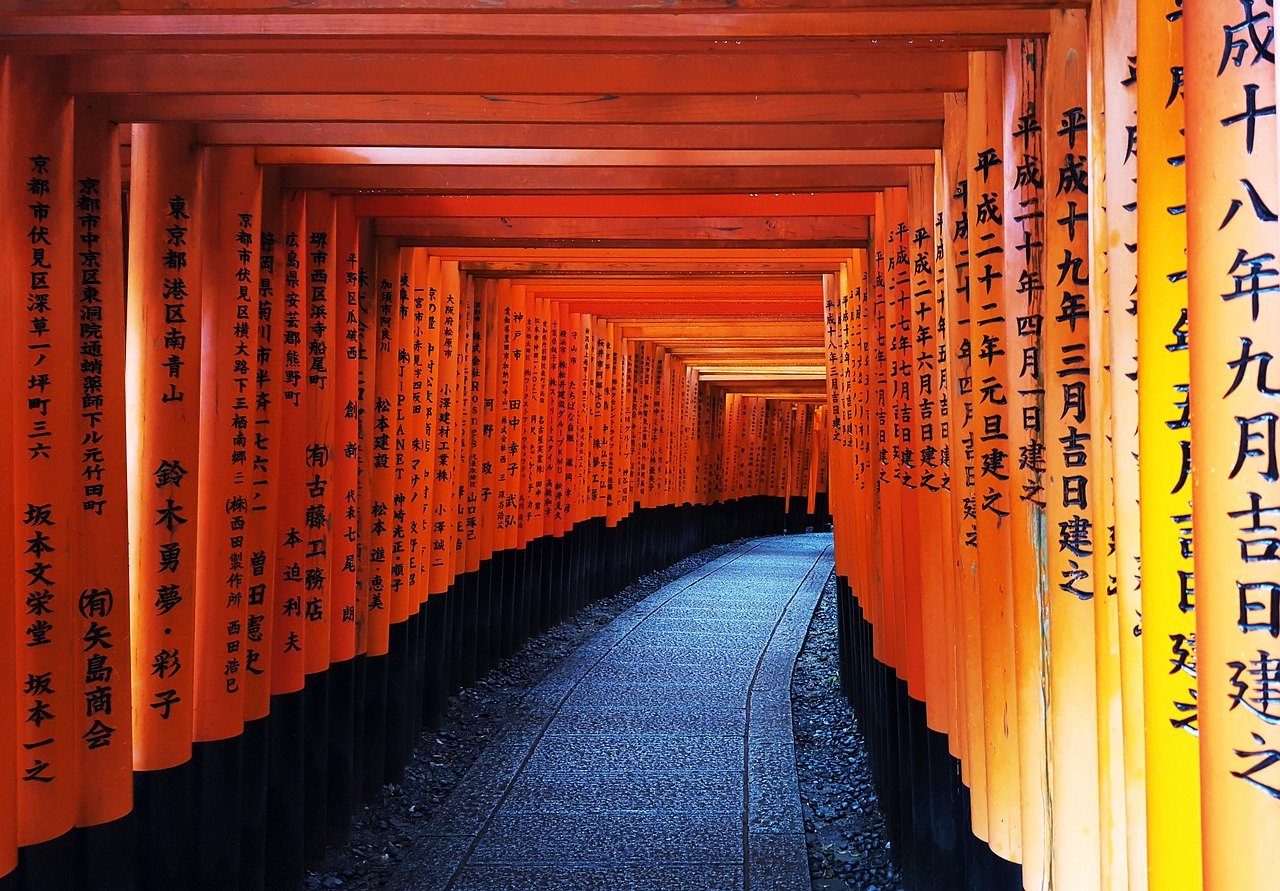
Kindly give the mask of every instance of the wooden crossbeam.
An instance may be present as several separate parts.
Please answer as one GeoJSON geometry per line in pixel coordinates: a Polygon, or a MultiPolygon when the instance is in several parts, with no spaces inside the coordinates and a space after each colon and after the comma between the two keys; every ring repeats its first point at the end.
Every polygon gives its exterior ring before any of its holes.
{"type": "MultiPolygon", "coordinates": [[[[405,123],[649,123],[680,124],[695,121],[702,125],[734,123],[867,123],[933,121],[942,120],[943,96],[937,92],[841,93],[829,90],[800,94],[727,94],[711,96],[697,93],[698,84],[684,83],[685,93],[622,95],[611,93],[528,94],[524,93],[373,95],[366,93],[309,93],[304,103],[294,96],[275,93],[236,95],[219,92],[196,95],[128,94],[109,97],[110,116],[117,121],[219,121],[268,123],[320,121],[340,123],[392,122],[405,123]]],[[[219,80],[208,85],[208,89],[221,90],[219,80]]]]}
{"type": "Polygon", "coordinates": [[[325,14],[250,12],[209,15],[146,13],[125,16],[106,14],[61,15],[11,15],[5,22],[5,32],[19,37],[86,36],[121,38],[181,35],[189,45],[204,40],[283,38],[294,41],[382,39],[515,38],[538,37],[573,40],[713,38],[732,41],[782,37],[829,38],[948,38],[981,36],[994,45],[1010,37],[1047,33],[1048,15],[1043,9],[950,8],[945,14],[923,5],[901,5],[838,10],[710,10],[674,15],[643,11],[559,11],[554,13],[478,10],[371,12],[325,14]]]}
{"type": "Polygon", "coordinates": [[[398,147],[430,146],[447,148],[492,147],[544,149],[675,150],[834,151],[902,149],[931,149],[942,146],[942,122],[932,122],[714,124],[686,123],[656,128],[645,124],[545,123],[383,123],[373,130],[367,123],[210,123],[197,129],[200,143],[212,145],[280,146],[287,155],[303,147],[342,147],[367,145],[373,136],[379,146],[398,147]]]}
{"type": "Polygon", "coordinates": [[[955,91],[966,86],[967,58],[964,52],[872,52],[820,55],[735,52],[690,54],[554,53],[516,55],[469,53],[133,53],[99,54],[68,60],[65,86],[72,94],[200,94],[204,93],[265,94],[352,93],[367,94],[642,94],[682,94],[693,88],[705,94],[955,91]]]}
{"type": "Polygon", "coordinates": [[[457,148],[429,146],[268,146],[257,149],[257,161],[263,165],[350,165],[451,166],[456,165],[508,167],[512,166],[587,167],[666,167],[921,165],[933,163],[932,150],[854,149],[769,151],[732,149],[720,150],[571,148],[563,149],[476,146],[457,148]]]}
{"type": "Polygon", "coordinates": [[[906,185],[906,166],[784,167],[674,167],[669,168],[460,166],[442,167],[353,165],[285,166],[281,172],[281,183],[288,189],[326,188],[340,193],[370,191],[401,193],[439,193],[452,194],[539,193],[546,194],[608,192],[658,193],[725,192],[843,192],[906,185]]]}
{"type": "Polygon", "coordinates": [[[637,217],[631,218],[533,217],[397,218],[378,219],[375,232],[380,236],[395,237],[404,245],[463,244],[491,244],[499,240],[515,244],[568,243],[626,243],[638,246],[676,242],[695,248],[712,243],[759,244],[779,247],[797,243],[815,245],[858,245],[869,238],[869,220],[865,217],[637,217]]]}
{"type": "Polygon", "coordinates": [[[874,214],[875,194],[868,192],[847,193],[746,195],[742,194],[665,195],[599,194],[579,196],[500,196],[489,195],[364,196],[353,199],[353,209],[356,215],[370,217],[593,217],[597,218],[659,216],[853,216],[874,214]]]}

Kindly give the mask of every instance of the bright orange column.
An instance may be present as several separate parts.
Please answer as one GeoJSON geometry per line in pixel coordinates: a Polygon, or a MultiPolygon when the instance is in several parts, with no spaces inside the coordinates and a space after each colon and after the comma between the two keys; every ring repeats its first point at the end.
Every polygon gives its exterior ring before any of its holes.
{"type": "Polygon", "coordinates": [[[251,483],[250,442],[256,387],[253,371],[257,336],[260,207],[262,202],[262,175],[249,148],[202,149],[202,211],[201,318],[200,479],[196,525],[195,647],[190,666],[195,675],[194,736],[198,742],[228,739],[242,733],[244,720],[244,650],[250,580],[248,543],[251,483]]]}
{"type": "Polygon", "coordinates": [[[1183,95],[1181,87],[1184,24],[1181,16],[1170,17],[1163,3],[1141,3],[1137,15],[1138,129],[1143,135],[1138,159],[1138,284],[1136,312],[1138,331],[1138,428],[1140,456],[1141,636],[1144,669],[1145,755],[1150,782],[1146,786],[1149,880],[1151,889],[1179,888],[1188,876],[1201,876],[1201,845],[1186,844],[1187,835],[1200,836],[1200,744],[1198,727],[1195,592],[1192,540],[1191,428],[1189,411],[1190,337],[1187,315],[1187,207],[1183,95]],[[1160,777],[1182,776],[1186,782],[1161,782],[1160,777]]]}
{"type": "Polygon", "coordinates": [[[1185,95],[1191,436],[1192,440],[1197,678],[1200,739],[1204,886],[1209,890],[1258,891],[1276,886],[1276,840],[1280,835],[1280,549],[1276,532],[1280,511],[1280,382],[1270,363],[1280,345],[1280,299],[1276,259],[1280,186],[1277,175],[1276,92],[1270,10],[1257,5],[1209,0],[1185,6],[1183,26],[1185,95]]]}
{"type": "MultiPolygon", "coordinates": [[[[5,212],[0,215],[0,235],[6,245],[17,243],[9,228],[19,218],[10,209],[21,193],[13,184],[11,171],[16,165],[12,158],[7,123],[16,111],[18,98],[14,93],[11,71],[13,63],[9,56],[0,56],[0,126],[5,128],[6,139],[0,141],[0,176],[4,177],[5,212]]],[[[0,877],[7,876],[17,865],[17,779],[14,770],[2,770],[0,774],[0,877]]],[[[0,677],[16,678],[17,650],[16,611],[0,608],[0,677]]],[[[18,747],[17,714],[14,708],[0,709],[0,757],[6,765],[16,762],[18,747]]],[[[11,388],[0,388],[0,434],[13,441],[13,396],[11,388]]],[[[0,361],[6,368],[15,366],[14,337],[10,325],[0,329],[0,361]]],[[[13,499],[14,466],[7,461],[0,464],[0,503],[9,504],[13,499]]],[[[0,534],[5,542],[14,541],[15,516],[7,510],[0,510],[0,534]]],[[[0,550],[0,573],[11,579],[15,570],[11,548],[0,550]]],[[[6,305],[11,305],[18,285],[8,276],[3,283],[6,305]]],[[[7,701],[12,688],[8,688],[5,695],[7,701]]]]}
{"type": "Polygon", "coordinates": [[[1091,305],[1089,315],[1089,364],[1096,372],[1089,387],[1090,419],[1096,436],[1090,503],[1096,543],[1094,573],[1097,583],[1093,601],[1098,724],[1100,880],[1102,890],[1128,886],[1126,797],[1124,783],[1124,738],[1118,604],[1116,595],[1115,522],[1116,507],[1112,485],[1115,454],[1110,434],[1113,426],[1111,396],[1113,376],[1109,372],[1111,345],[1109,266],[1107,262],[1108,221],[1106,148],[1107,116],[1103,26],[1106,18],[1100,13],[1090,16],[1089,45],[1089,148],[1091,187],[1089,192],[1091,305]]]}
{"type": "Polygon", "coordinates": [[[1138,443],[1137,246],[1138,233],[1136,128],[1138,124],[1138,87],[1132,63],[1137,51],[1136,0],[1106,0],[1102,7],[1102,72],[1105,127],[1095,133],[1094,146],[1105,154],[1105,236],[1096,240],[1104,252],[1108,270],[1107,296],[1110,349],[1102,364],[1109,364],[1111,419],[1108,433],[1113,461],[1111,487],[1114,521],[1115,616],[1122,704],[1123,767],[1127,876],[1128,887],[1139,890],[1147,885],[1146,836],[1147,832],[1142,653],[1143,638],[1134,632],[1142,613],[1140,582],[1141,577],[1138,443]]]}
{"type": "Polygon", "coordinates": [[[1001,53],[970,53],[966,151],[969,273],[969,305],[968,348],[971,367],[972,430],[977,546],[977,588],[980,607],[988,798],[987,842],[999,856],[1019,861],[1021,848],[1016,667],[1012,586],[1012,553],[1009,430],[1009,352],[1004,333],[1008,311],[1004,227],[1008,211],[1004,187],[1003,130],[1004,63],[1001,53]]]}
{"type": "Polygon", "coordinates": [[[74,543],[79,638],[98,633],[95,626],[107,628],[114,646],[110,651],[97,647],[79,654],[78,679],[82,684],[77,734],[81,775],[92,780],[81,784],[77,826],[97,825],[123,816],[133,808],[132,747],[128,543],[128,497],[126,477],[124,233],[120,202],[120,161],[118,132],[101,103],[77,100],[75,107],[74,173],[77,268],[74,272],[74,305],[78,316],[79,428],[77,435],[80,468],[74,543]]]}
{"type": "Polygon", "coordinates": [[[945,397],[940,398],[942,385],[939,362],[939,311],[935,288],[936,243],[933,168],[915,167],[909,169],[908,196],[911,272],[910,335],[915,381],[915,408],[913,423],[917,463],[919,534],[923,545],[919,559],[924,652],[930,655],[923,663],[928,725],[944,733],[948,726],[947,701],[950,687],[946,669],[951,642],[945,598],[945,575],[951,570],[945,561],[923,556],[948,545],[946,534],[950,518],[950,507],[944,487],[947,483],[942,463],[944,444],[939,405],[947,403],[945,397]]]}
{"type": "Polygon", "coordinates": [[[1100,878],[1096,665],[1093,597],[1105,595],[1105,581],[1094,573],[1095,550],[1107,547],[1094,528],[1090,505],[1094,447],[1090,409],[1089,320],[1091,293],[1089,284],[1087,30],[1084,11],[1053,12],[1045,72],[1046,184],[1049,196],[1046,208],[1046,295],[1044,316],[1047,562],[1048,590],[1050,780],[1051,812],[1051,874],[1067,888],[1095,888],[1100,878]]]}
{"type": "Polygon", "coordinates": [[[4,545],[13,554],[6,607],[11,610],[16,664],[6,679],[8,709],[16,709],[16,749],[5,751],[7,771],[16,777],[17,844],[23,847],[59,837],[72,828],[80,810],[80,754],[86,741],[77,738],[84,702],[79,689],[85,656],[114,649],[110,627],[100,621],[81,624],[83,607],[77,584],[73,533],[82,498],[70,482],[81,480],[82,456],[79,445],[82,382],[77,372],[78,320],[73,304],[77,297],[75,193],[71,102],[56,89],[58,70],[38,61],[14,59],[9,74],[8,116],[3,123],[9,166],[4,172],[9,324],[13,326],[11,379],[13,388],[12,447],[6,459],[12,461],[12,539],[4,545]]]}
{"type": "Polygon", "coordinates": [[[336,506],[334,498],[334,433],[337,394],[334,376],[337,274],[335,205],[331,196],[309,191],[306,197],[305,287],[307,300],[303,337],[306,393],[305,460],[304,575],[306,631],[306,674],[324,672],[330,664],[332,624],[342,618],[335,614],[331,600],[333,532],[336,506]]]}
{"type": "Polygon", "coordinates": [[[980,609],[977,598],[977,504],[974,492],[976,443],[972,380],[972,355],[969,343],[972,320],[972,261],[968,238],[970,222],[967,204],[970,184],[967,160],[967,104],[963,94],[947,95],[942,160],[945,190],[948,200],[943,209],[946,238],[944,249],[948,277],[945,298],[948,303],[949,380],[952,511],[958,624],[959,710],[964,718],[959,755],[962,765],[962,778],[971,790],[972,829],[977,837],[987,839],[989,815],[982,677],[980,609]]]}
{"type": "Polygon", "coordinates": [[[459,282],[457,262],[442,262],[441,290],[437,298],[439,309],[439,350],[436,363],[438,382],[435,388],[435,446],[432,452],[434,478],[437,485],[432,508],[430,586],[433,591],[445,591],[452,583],[453,550],[455,539],[453,528],[458,482],[454,438],[458,418],[455,394],[457,383],[457,295],[459,282]]]}
{"type": "Polygon", "coordinates": [[[335,397],[332,461],[332,530],[329,559],[331,628],[330,656],[335,664],[353,658],[357,651],[357,629],[365,620],[358,609],[357,590],[357,534],[360,385],[359,380],[360,336],[359,280],[360,276],[359,224],[348,198],[338,198],[336,208],[337,220],[331,322],[335,332],[332,356],[332,375],[335,397]]]}
{"type": "Polygon", "coordinates": [[[1003,144],[1005,278],[1006,310],[1003,314],[1009,378],[1008,411],[1013,623],[1017,665],[1017,696],[1024,888],[1039,888],[1045,876],[1048,857],[1047,747],[1045,729],[1045,673],[1042,617],[1046,599],[1045,500],[1044,384],[1043,363],[1045,189],[1044,184],[1044,133],[1040,97],[1043,87],[1044,45],[1042,40],[1009,41],[1005,55],[1004,77],[1003,144]]]}
{"type": "Polygon", "coordinates": [[[190,759],[194,692],[194,635],[200,381],[200,330],[201,306],[196,159],[190,131],[178,125],[134,125],[131,147],[126,393],[129,439],[129,511],[135,770],[146,771],[176,766],[190,759]]]}
{"type": "Polygon", "coordinates": [[[283,208],[278,190],[264,186],[258,248],[259,264],[256,276],[255,370],[248,531],[252,542],[248,559],[243,683],[246,722],[262,719],[269,713],[274,649],[276,568],[280,445],[284,436],[281,426],[284,348],[283,339],[284,253],[283,208]]]}
{"type": "Polygon", "coordinates": [[[305,557],[307,547],[306,530],[308,463],[305,435],[295,433],[306,429],[306,343],[307,287],[305,281],[307,231],[304,194],[293,192],[284,197],[281,241],[283,266],[278,287],[282,358],[280,426],[282,433],[278,457],[279,488],[276,535],[276,575],[272,608],[274,616],[271,690],[273,695],[298,692],[303,688],[306,670],[305,557]]]}
{"type": "Polygon", "coordinates": [[[397,299],[399,272],[399,250],[389,241],[380,238],[375,245],[376,257],[373,268],[373,326],[371,331],[373,380],[366,379],[366,423],[369,427],[371,461],[368,481],[371,497],[369,506],[367,607],[368,611],[367,652],[371,657],[387,654],[392,608],[392,511],[394,506],[396,445],[394,433],[396,400],[398,393],[398,325],[397,299]]]}

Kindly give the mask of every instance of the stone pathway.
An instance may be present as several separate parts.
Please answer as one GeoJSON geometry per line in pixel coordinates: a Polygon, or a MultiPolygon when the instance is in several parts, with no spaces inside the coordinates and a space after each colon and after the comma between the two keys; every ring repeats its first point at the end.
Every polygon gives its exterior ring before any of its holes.
{"type": "Polygon", "coordinates": [[[795,772],[789,678],[809,621],[832,566],[830,533],[757,539],[668,585],[619,617],[566,660],[529,694],[502,736],[485,750],[431,824],[421,847],[409,856],[390,887],[455,891],[668,891],[801,891],[810,887],[804,830],[795,772]]]}

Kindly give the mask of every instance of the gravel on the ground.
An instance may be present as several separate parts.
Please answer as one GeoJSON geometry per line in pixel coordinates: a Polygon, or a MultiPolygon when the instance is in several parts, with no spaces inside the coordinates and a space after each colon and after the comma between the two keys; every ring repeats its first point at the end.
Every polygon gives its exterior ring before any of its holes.
{"type": "Polygon", "coordinates": [[[837,614],[835,576],[830,576],[812,620],[792,677],[792,707],[797,767],[808,846],[812,891],[895,891],[902,888],[901,874],[892,860],[883,817],[875,794],[867,751],[855,714],[840,691],[838,671],[837,614]]]}
{"type": "Polygon", "coordinates": [[[385,785],[382,801],[357,808],[346,844],[328,851],[324,860],[308,871],[305,888],[373,889],[385,886],[429,821],[488,743],[500,735],[512,708],[560,662],[627,609],[682,576],[742,545],[742,540],[702,550],[665,569],[648,574],[618,593],[585,606],[573,617],[527,643],[518,653],[498,664],[488,676],[451,698],[440,730],[423,732],[400,783],[385,785]]]}

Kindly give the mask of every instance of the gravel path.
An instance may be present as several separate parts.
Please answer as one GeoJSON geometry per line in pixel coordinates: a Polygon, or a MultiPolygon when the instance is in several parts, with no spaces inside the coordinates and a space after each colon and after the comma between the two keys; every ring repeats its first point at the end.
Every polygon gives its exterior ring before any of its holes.
{"type": "Polygon", "coordinates": [[[500,664],[486,678],[452,698],[440,731],[422,734],[402,783],[385,786],[382,802],[361,807],[353,817],[351,836],[346,844],[328,852],[326,858],[309,872],[305,888],[380,889],[393,880],[410,847],[488,743],[501,733],[509,715],[525,695],[565,659],[619,615],[669,583],[742,545],[741,540],[702,550],[669,567],[647,575],[619,593],[586,606],[573,617],[526,644],[522,650],[500,664]]]}
{"type": "MultiPolygon", "coordinates": [[[[402,783],[384,787],[383,801],[362,807],[353,818],[351,838],[309,873],[306,888],[382,889],[397,878],[403,860],[445,800],[491,740],[500,735],[509,717],[528,691],[615,618],[667,584],[742,545],[739,541],[707,549],[639,580],[618,594],[586,606],[574,617],[527,644],[521,652],[499,664],[489,676],[450,700],[444,723],[438,733],[423,733],[402,783]]],[[[856,717],[838,690],[835,589],[833,576],[827,583],[797,661],[791,687],[796,760],[814,891],[895,891],[902,887],[899,871],[892,863],[856,717]]]]}
{"type": "Polygon", "coordinates": [[[896,891],[903,887],[899,870],[892,862],[884,825],[872,781],[866,748],[855,715],[839,690],[836,626],[836,591],[834,575],[827,581],[792,676],[792,709],[797,764],[809,855],[813,891],[896,891]]]}

